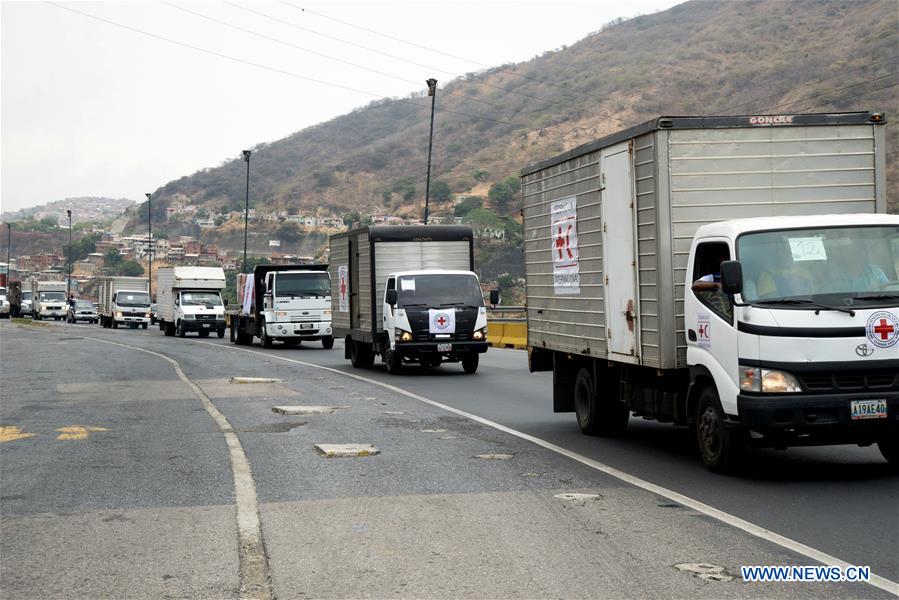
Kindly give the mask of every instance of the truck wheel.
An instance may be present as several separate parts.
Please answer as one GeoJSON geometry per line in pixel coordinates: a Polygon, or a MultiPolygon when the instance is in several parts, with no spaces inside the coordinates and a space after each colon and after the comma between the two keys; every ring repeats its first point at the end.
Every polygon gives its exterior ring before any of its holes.
{"type": "Polygon", "coordinates": [[[746,445],[745,431],[726,426],[724,413],[715,387],[708,384],[700,393],[694,425],[699,451],[704,464],[709,470],[719,473],[725,473],[732,472],[739,462],[746,445]]]}
{"type": "Polygon", "coordinates": [[[185,331],[181,320],[180,320],[176,322],[175,330],[175,334],[177,337],[184,338],[186,335],[186,331],[185,331]]]}
{"type": "Polygon", "coordinates": [[[398,352],[386,349],[383,355],[383,360],[387,368],[387,372],[392,375],[396,375],[401,373],[403,364],[402,361],[402,357],[398,352]]]}
{"type": "Polygon", "coordinates": [[[479,364],[479,354],[474,352],[470,352],[462,358],[462,365],[463,369],[466,374],[473,374],[477,371],[479,364]]]}
{"type": "Polygon", "coordinates": [[[899,444],[895,437],[883,437],[878,440],[877,445],[882,455],[894,469],[899,468],[899,444]]]}
{"type": "Polygon", "coordinates": [[[111,325],[113,329],[117,329],[119,324],[118,323],[118,322],[113,319],[111,321],[111,325]]]}
{"type": "Polygon", "coordinates": [[[148,328],[148,324],[146,323],[142,323],[141,325],[142,329],[146,330],[148,328]]]}
{"type": "Polygon", "coordinates": [[[613,437],[623,434],[627,427],[629,416],[629,410],[620,400],[615,392],[617,388],[617,381],[610,380],[610,385],[600,385],[601,390],[607,388],[607,393],[597,394],[591,369],[583,368],[578,372],[574,385],[574,402],[576,415],[579,427],[584,434],[596,436],[613,437]]]}
{"type": "Polygon", "coordinates": [[[225,332],[225,330],[224,329],[221,329],[217,330],[217,337],[220,339],[224,338],[225,332]]]}
{"type": "Polygon", "coordinates": [[[374,356],[370,345],[363,342],[352,341],[350,344],[350,357],[351,363],[354,368],[370,368],[373,366],[374,356]]]}
{"type": "Polygon", "coordinates": [[[199,331],[198,333],[199,337],[204,338],[208,338],[210,334],[210,331],[206,330],[202,331],[199,331]]]}
{"type": "Polygon", "coordinates": [[[333,336],[328,336],[323,338],[322,339],[322,345],[324,349],[329,349],[333,348],[334,344],[334,340],[333,336]]]}
{"type": "Polygon", "coordinates": [[[260,340],[262,348],[271,348],[273,344],[271,339],[268,335],[266,331],[266,327],[265,320],[261,319],[259,327],[260,327],[260,340]]]}

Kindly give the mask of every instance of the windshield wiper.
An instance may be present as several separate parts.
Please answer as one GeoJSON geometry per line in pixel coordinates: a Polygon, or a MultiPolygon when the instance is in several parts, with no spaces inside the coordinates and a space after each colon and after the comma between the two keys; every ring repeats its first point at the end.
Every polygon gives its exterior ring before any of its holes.
{"type": "Polygon", "coordinates": [[[851,316],[855,316],[855,311],[848,307],[832,306],[818,303],[809,299],[787,298],[780,298],[782,299],[759,300],[752,302],[752,304],[801,304],[816,307],[816,315],[821,310],[832,310],[846,313],[851,316]]]}
{"type": "Polygon", "coordinates": [[[427,306],[427,304],[423,303],[404,303],[403,305],[398,307],[399,308],[414,307],[427,306]]]}
{"type": "Polygon", "coordinates": [[[453,302],[441,304],[438,306],[443,307],[456,306],[460,306],[464,308],[479,308],[478,306],[471,304],[463,302],[453,302]]]}
{"type": "Polygon", "coordinates": [[[858,296],[854,297],[853,296],[852,300],[870,300],[893,299],[899,299],[899,294],[875,294],[871,295],[858,296]]]}

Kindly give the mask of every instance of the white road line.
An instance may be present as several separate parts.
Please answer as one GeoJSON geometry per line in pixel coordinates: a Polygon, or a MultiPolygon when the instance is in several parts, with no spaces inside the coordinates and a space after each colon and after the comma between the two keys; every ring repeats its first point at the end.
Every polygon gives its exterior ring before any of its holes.
{"type": "MultiPolygon", "coordinates": [[[[826,565],[844,568],[854,565],[817,549],[754,524],[736,516],[674,491],[644,480],[615,468],[544,440],[481,417],[429,399],[390,384],[336,369],[247,348],[195,341],[195,343],[245,352],[330,372],[378,386],[517,437],[564,456],[637,487],[671,500],[759,538],[826,565]]],[[[899,583],[878,575],[871,573],[869,584],[899,597],[899,583]]]]}
{"type": "Polygon", "coordinates": [[[178,377],[194,392],[225,438],[229,451],[230,461],[234,483],[237,512],[240,572],[240,598],[265,599],[273,598],[268,564],[261,530],[256,489],[249,463],[238,436],[224,414],[220,412],[207,395],[192,381],[185,374],[177,361],[163,354],[142,348],[86,336],[84,339],[117,346],[150,354],[171,363],[178,377]]]}

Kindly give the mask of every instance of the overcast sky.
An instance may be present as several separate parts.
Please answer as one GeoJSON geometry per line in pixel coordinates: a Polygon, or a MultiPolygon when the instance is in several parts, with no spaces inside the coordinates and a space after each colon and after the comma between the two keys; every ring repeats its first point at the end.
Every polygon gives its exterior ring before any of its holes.
{"type": "Polygon", "coordinates": [[[433,76],[443,84],[462,74],[505,63],[525,61],[544,51],[572,44],[613,19],[651,13],[676,5],[673,1],[488,2],[426,1],[408,2],[236,2],[79,2],[75,3],[5,2],[0,5],[2,157],[1,210],[7,211],[76,196],[126,197],[137,201],[169,181],[238,156],[241,149],[280,138],[383,97],[400,97],[425,88],[424,80],[433,76]],[[383,72],[377,74],[347,63],[383,72]]]}

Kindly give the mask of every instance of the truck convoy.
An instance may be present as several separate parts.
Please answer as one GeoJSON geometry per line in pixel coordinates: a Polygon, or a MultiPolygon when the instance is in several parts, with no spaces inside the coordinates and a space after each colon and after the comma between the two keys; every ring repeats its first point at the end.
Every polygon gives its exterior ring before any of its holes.
{"type": "Polygon", "coordinates": [[[99,322],[105,328],[117,328],[121,325],[126,325],[131,328],[141,327],[146,330],[150,322],[150,312],[149,279],[140,277],[110,276],[99,278],[99,322]]]}
{"type": "Polygon", "coordinates": [[[331,325],[331,282],[326,265],[262,265],[256,266],[252,274],[238,274],[237,287],[239,309],[229,313],[231,342],[237,344],[251,344],[254,337],[258,337],[263,347],[270,348],[275,340],[287,346],[295,346],[304,341],[321,341],[324,348],[329,349],[333,347],[334,340],[331,325]]]}
{"type": "Polygon", "coordinates": [[[522,170],[530,371],[553,371],[553,411],[575,413],[580,430],[589,435],[618,435],[626,429],[630,414],[691,427],[704,464],[714,471],[732,470],[749,444],[777,448],[816,444],[875,444],[892,465],[899,460],[899,220],[886,212],[884,118],[880,113],[860,113],[716,117],[661,117],[587,144],[522,170]]]}
{"type": "Polygon", "coordinates": [[[33,293],[32,304],[32,313],[35,320],[51,319],[60,320],[65,318],[67,309],[66,294],[66,281],[41,281],[35,278],[30,281],[33,293]]]}
{"type": "Polygon", "coordinates": [[[487,317],[479,281],[473,270],[473,236],[471,228],[460,226],[369,226],[330,236],[330,275],[338,290],[331,301],[335,337],[345,339],[345,356],[355,368],[371,368],[376,355],[380,355],[390,374],[398,373],[406,362],[417,362],[423,367],[437,367],[443,362],[461,362],[465,373],[473,373],[478,369],[479,355],[487,351],[487,317]]]}
{"type": "Polygon", "coordinates": [[[226,328],[224,309],[221,293],[226,284],[224,270],[219,267],[185,267],[161,267],[157,273],[157,298],[159,326],[166,336],[185,337],[187,332],[197,332],[200,337],[208,337],[211,332],[216,332],[219,338],[223,338],[226,328]]]}

